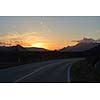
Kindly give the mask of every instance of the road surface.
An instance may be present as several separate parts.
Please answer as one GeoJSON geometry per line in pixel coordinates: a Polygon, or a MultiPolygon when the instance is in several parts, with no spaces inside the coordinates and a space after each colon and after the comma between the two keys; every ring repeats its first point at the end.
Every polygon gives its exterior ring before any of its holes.
{"type": "Polygon", "coordinates": [[[17,66],[12,68],[2,69],[0,71],[0,82],[6,83],[5,82],[9,83],[13,82],[15,83],[19,82],[18,83],[22,82],[23,84],[23,82],[28,83],[34,83],[32,82],[39,83],[39,82],[46,83],[51,82],[56,83],[60,83],[58,82],[62,83],[71,82],[71,78],[70,73],[71,65],[75,62],[82,59],[79,58],[75,58],[77,59],[68,59],[54,60],[41,62],[28,64],[17,66]]]}

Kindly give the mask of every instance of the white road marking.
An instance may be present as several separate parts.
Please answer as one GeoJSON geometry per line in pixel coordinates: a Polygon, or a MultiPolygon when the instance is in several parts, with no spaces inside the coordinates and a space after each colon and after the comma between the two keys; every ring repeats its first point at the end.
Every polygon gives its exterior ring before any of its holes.
{"type": "Polygon", "coordinates": [[[69,61],[69,60],[64,60],[64,61],[57,61],[57,62],[54,62],[53,63],[52,62],[46,65],[44,65],[44,66],[42,65],[41,68],[39,68],[35,70],[32,72],[18,79],[13,82],[20,82],[22,80],[29,77],[30,76],[40,71],[44,70],[44,69],[49,67],[51,68],[51,67],[54,67],[58,65],[59,66],[59,64],[66,62],[67,64],[66,66],[67,67],[67,82],[69,82],[70,83],[71,82],[70,69],[71,69],[73,63],[81,59],[75,59],[75,60],[72,60],[72,62],[69,63],[69,62],[66,61],[69,61]],[[43,66],[43,67],[42,67],[43,66]]]}
{"type": "Polygon", "coordinates": [[[70,83],[71,83],[71,74],[70,71],[71,73],[71,68],[74,62],[75,64],[76,61],[83,60],[85,59],[83,58],[80,59],[73,62],[68,65],[67,74],[67,82],[70,83]]]}
{"type": "Polygon", "coordinates": [[[53,67],[65,62],[65,61],[61,62],[57,62],[52,64],[53,63],[48,64],[43,67],[41,65],[41,68],[39,68],[28,74],[14,81],[17,82],[18,82],[34,74],[40,71],[45,69],[45,68],[53,66],[51,67],[53,67]]]}
{"type": "Polygon", "coordinates": [[[67,82],[69,82],[70,84],[71,80],[71,76],[70,72],[72,65],[73,64],[69,64],[68,66],[67,73],[67,82]]]}

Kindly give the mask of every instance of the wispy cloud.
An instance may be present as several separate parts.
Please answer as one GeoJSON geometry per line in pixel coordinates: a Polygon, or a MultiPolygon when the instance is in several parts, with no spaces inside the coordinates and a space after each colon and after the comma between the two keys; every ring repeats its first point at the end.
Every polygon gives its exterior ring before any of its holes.
{"type": "Polygon", "coordinates": [[[100,39],[94,40],[96,39],[90,38],[82,38],[84,39],[77,40],[73,40],[72,42],[85,43],[99,43],[100,41],[100,39]]]}
{"type": "Polygon", "coordinates": [[[0,45],[13,45],[20,44],[24,46],[31,46],[32,44],[33,43],[41,39],[41,37],[38,37],[36,32],[26,33],[21,33],[15,32],[17,33],[10,33],[4,34],[0,36],[0,45]]]}

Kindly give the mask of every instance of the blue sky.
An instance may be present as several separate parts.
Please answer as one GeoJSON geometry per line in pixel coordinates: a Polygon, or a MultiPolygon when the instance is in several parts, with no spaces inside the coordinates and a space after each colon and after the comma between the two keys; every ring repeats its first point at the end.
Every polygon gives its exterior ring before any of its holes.
{"type": "MultiPolygon", "coordinates": [[[[4,16],[0,17],[0,40],[1,42],[4,38],[5,41],[10,41],[3,37],[5,37],[15,34],[16,36],[16,40],[21,40],[24,41],[21,37],[21,39],[19,39],[21,35],[22,36],[25,37],[27,33],[27,36],[31,34],[31,37],[32,35],[35,40],[36,36],[38,39],[37,39],[38,41],[34,40],[34,43],[37,42],[44,42],[48,41],[50,43],[54,42],[59,44],[65,44],[65,42],[69,41],[82,39],[84,37],[92,38],[97,39],[99,39],[100,35],[100,17],[67,17],[61,17],[63,16],[55,17],[43,17],[45,16],[37,17],[27,17],[29,16],[23,17],[9,17],[2,17],[4,16]],[[18,36],[16,34],[17,32],[18,36]],[[33,35],[32,34],[33,32],[33,35]],[[25,33],[25,36],[24,35],[25,33]]],[[[14,42],[14,38],[10,38],[13,40],[14,42]]]]}

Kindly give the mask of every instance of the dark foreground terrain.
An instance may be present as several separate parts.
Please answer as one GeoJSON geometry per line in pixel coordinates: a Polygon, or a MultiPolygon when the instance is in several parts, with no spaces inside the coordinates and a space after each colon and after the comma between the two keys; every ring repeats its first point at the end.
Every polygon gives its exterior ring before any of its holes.
{"type": "Polygon", "coordinates": [[[53,83],[62,83],[71,82],[70,77],[71,77],[70,74],[70,69],[72,64],[77,61],[81,60],[80,58],[76,59],[78,58],[74,59],[63,59],[57,60],[45,61],[38,63],[34,63],[22,65],[10,68],[2,69],[0,71],[0,82],[12,82],[16,83],[16,82],[20,83],[18,82],[23,82],[28,83],[33,82],[37,83],[35,82],[41,83],[39,82],[45,83],[43,82],[48,83],[48,82],[53,83]]]}
{"type": "MultiPolygon", "coordinates": [[[[19,45],[11,47],[0,47],[3,49],[0,49],[0,82],[54,82],[52,83],[56,82],[59,83],[59,82],[63,83],[68,82],[72,82],[76,83],[76,82],[80,83],[85,82],[100,82],[100,44],[98,44],[98,45],[88,50],[82,51],[62,51],[64,52],[58,51],[50,51],[46,50],[40,51],[29,51],[19,45]]],[[[33,49],[34,48],[30,49],[33,50],[33,49]]],[[[40,50],[39,48],[38,50],[40,50]]]]}

